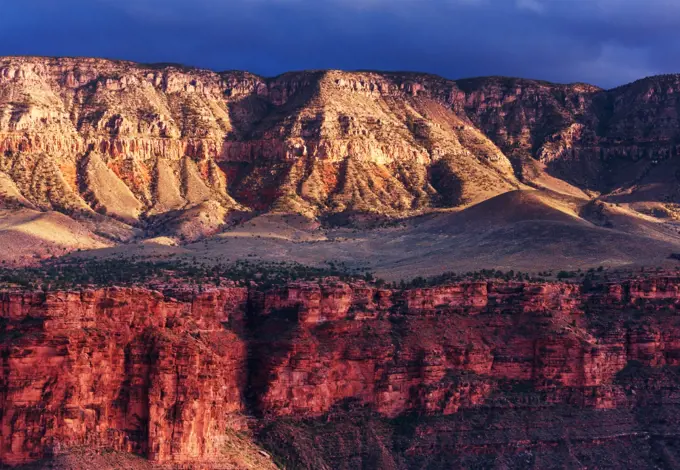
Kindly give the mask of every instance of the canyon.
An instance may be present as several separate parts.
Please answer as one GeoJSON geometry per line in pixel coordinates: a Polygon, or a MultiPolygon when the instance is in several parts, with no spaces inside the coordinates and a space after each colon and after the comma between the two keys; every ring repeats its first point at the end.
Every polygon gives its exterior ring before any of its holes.
{"type": "Polygon", "coordinates": [[[263,77],[240,71],[215,72],[172,64],[147,64],[92,58],[0,57],[0,466],[24,469],[233,470],[238,469],[679,468],[680,340],[680,207],[678,153],[680,138],[680,74],[649,77],[609,91],[583,83],[561,84],[519,78],[491,77],[452,80],[424,73],[318,70],[263,77]],[[437,282],[427,280],[453,270],[460,274],[437,282]],[[479,276],[512,270],[509,276],[479,276]],[[31,271],[41,279],[24,282],[31,271]]]}
{"type": "Polygon", "coordinates": [[[464,281],[434,287],[402,289],[380,287],[363,281],[346,282],[331,278],[272,286],[148,286],[87,288],[48,292],[7,289],[0,293],[0,354],[0,462],[23,468],[42,468],[76,455],[84,447],[98,455],[140,455],[125,468],[278,468],[582,468],[675,468],[680,457],[677,414],[680,397],[680,276],[670,272],[595,282],[464,281]]]}

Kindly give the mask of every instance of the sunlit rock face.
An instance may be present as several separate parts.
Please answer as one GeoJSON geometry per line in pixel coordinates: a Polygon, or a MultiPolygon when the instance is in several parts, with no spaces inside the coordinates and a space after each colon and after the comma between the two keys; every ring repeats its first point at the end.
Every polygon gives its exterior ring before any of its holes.
{"type": "Polygon", "coordinates": [[[289,73],[269,80],[242,72],[219,73],[176,66],[152,66],[93,59],[2,58],[0,68],[0,171],[9,176],[22,196],[39,208],[66,211],[97,211],[135,226],[143,214],[153,215],[213,201],[228,210],[290,210],[315,215],[352,210],[394,215],[415,213],[431,206],[468,204],[519,186],[508,160],[496,146],[450,107],[457,92],[456,83],[428,76],[330,71],[289,73]],[[439,181],[453,176],[460,183],[450,188],[439,181]],[[51,184],[43,185],[34,182],[37,175],[51,184]]]}
{"type": "Polygon", "coordinates": [[[243,218],[268,213],[295,213],[327,223],[405,218],[452,208],[466,208],[514,190],[541,189],[546,198],[570,196],[571,212],[596,225],[609,228],[620,204],[627,216],[673,221],[680,217],[678,149],[678,75],[652,77],[610,91],[583,84],[558,85],[540,81],[493,77],[455,81],[420,73],[301,71],[266,79],[246,72],[215,72],[173,65],[147,65],[98,59],[0,57],[0,215],[11,229],[23,227],[16,255],[7,260],[26,265],[36,258],[117,244],[140,238],[171,237],[181,244],[214,236],[243,218]],[[46,217],[54,236],[40,238],[23,221],[46,217]]]}
{"type": "MultiPolygon", "coordinates": [[[[169,289],[163,292],[140,288],[113,288],[67,292],[3,292],[0,297],[2,367],[0,381],[0,460],[11,465],[31,462],[83,445],[138,454],[160,464],[200,468],[221,457],[229,432],[252,430],[271,453],[303,468],[317,468],[311,462],[346,469],[378,452],[397,467],[382,463],[375,468],[411,468],[419,462],[431,468],[448,468],[456,461],[482,462],[490,456],[506,455],[508,459],[525,458],[529,448],[546,463],[559,458],[561,445],[594,459],[623,458],[617,449],[652,433],[663,433],[655,445],[667,449],[678,426],[674,417],[680,392],[680,323],[677,317],[679,278],[659,277],[590,286],[570,283],[464,282],[447,286],[405,290],[386,289],[359,282],[298,282],[275,288],[169,289]],[[563,423],[580,436],[576,443],[563,436],[563,423]],[[326,437],[353,445],[338,451],[326,437]]],[[[656,450],[643,446],[624,455],[632,462],[646,462],[656,450]]]]}
{"type": "Polygon", "coordinates": [[[2,295],[3,343],[2,441],[0,457],[4,463],[15,464],[32,461],[73,445],[85,445],[138,453],[157,461],[201,461],[219,455],[220,438],[227,427],[241,424],[237,418],[243,410],[242,392],[245,385],[246,346],[234,330],[242,323],[247,292],[243,289],[220,289],[199,294],[194,292],[173,292],[171,297],[150,290],[109,288],[82,292],[28,293],[7,293],[2,295]]]}

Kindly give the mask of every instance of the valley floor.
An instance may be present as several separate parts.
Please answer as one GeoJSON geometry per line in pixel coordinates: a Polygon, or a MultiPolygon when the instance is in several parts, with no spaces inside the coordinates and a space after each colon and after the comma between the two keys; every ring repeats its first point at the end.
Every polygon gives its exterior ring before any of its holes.
{"type": "MultiPolygon", "coordinates": [[[[436,275],[447,271],[464,272],[482,269],[519,270],[533,273],[545,270],[571,270],[604,267],[628,269],[653,266],[671,267],[678,265],[669,255],[680,251],[678,228],[671,222],[646,217],[622,207],[603,205],[593,216],[592,203],[561,197],[542,191],[529,190],[509,192],[462,210],[433,212],[422,216],[385,223],[377,227],[327,227],[298,215],[267,214],[250,219],[204,240],[181,245],[166,236],[99,248],[90,246],[71,254],[75,257],[173,259],[226,264],[239,260],[254,260],[270,262],[293,262],[313,266],[334,262],[373,272],[376,276],[391,281],[436,275]]],[[[16,240],[17,226],[6,225],[0,232],[0,237],[16,240]]],[[[0,254],[9,262],[23,251],[17,248],[0,254]]],[[[34,250],[41,245],[33,239],[24,250],[34,250]]]]}

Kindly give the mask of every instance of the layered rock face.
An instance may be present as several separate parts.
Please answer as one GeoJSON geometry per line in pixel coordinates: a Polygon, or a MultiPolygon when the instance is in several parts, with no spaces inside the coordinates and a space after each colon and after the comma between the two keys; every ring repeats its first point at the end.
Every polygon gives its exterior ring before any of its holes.
{"type": "Polygon", "coordinates": [[[276,342],[259,341],[255,347],[259,370],[252,382],[260,392],[254,406],[268,419],[260,437],[271,450],[285,456],[290,465],[305,468],[564,468],[676,467],[677,451],[680,325],[677,316],[679,278],[663,278],[595,286],[475,282],[446,287],[385,293],[382,289],[348,288],[340,284],[291,286],[264,296],[256,337],[277,338],[276,342]],[[300,323],[289,323],[297,315],[300,323]]]}
{"type": "Polygon", "coordinates": [[[536,166],[528,164],[527,158],[540,161],[552,175],[584,188],[610,194],[615,202],[658,201],[677,203],[677,167],[678,107],[680,84],[677,74],[648,78],[608,91],[584,84],[560,85],[523,79],[489,78],[456,81],[465,94],[461,104],[470,119],[508,155],[524,171],[522,176],[531,181],[536,166]]]}
{"type": "Polygon", "coordinates": [[[75,213],[95,211],[136,226],[142,218],[191,208],[210,201],[226,210],[292,210],[312,215],[352,210],[405,215],[432,206],[470,203],[519,186],[508,160],[493,143],[450,108],[456,85],[439,79],[370,73],[318,72],[291,73],[270,80],[240,72],[216,73],[173,66],[150,66],[93,59],[0,58],[0,175],[6,197],[41,208],[75,213]]]}
{"type": "Polygon", "coordinates": [[[330,280],[318,283],[293,283],[276,289],[218,288],[200,292],[189,290],[108,289],[46,293],[6,292],[1,295],[2,341],[0,460],[15,465],[60,454],[80,445],[137,453],[161,464],[197,466],[223,461],[225,442],[230,432],[250,429],[279,460],[300,468],[452,468],[487,462],[492,467],[528,459],[543,467],[561,454],[595,457],[598,469],[606,458],[623,458],[616,450],[630,440],[645,444],[624,458],[648,463],[658,454],[672,462],[679,422],[674,417],[680,395],[680,324],[678,317],[680,278],[661,277],[598,285],[509,283],[479,281],[432,288],[401,291],[330,280]]]}
{"type": "Polygon", "coordinates": [[[224,289],[207,293],[173,292],[171,297],[147,290],[110,288],[101,290],[42,294],[26,293],[4,293],[0,301],[3,326],[2,357],[2,424],[0,458],[4,463],[18,464],[60,452],[61,448],[80,445],[103,447],[145,455],[156,461],[200,461],[219,457],[220,437],[228,427],[238,428],[243,407],[241,396],[245,383],[246,346],[237,333],[242,322],[247,294],[243,288],[224,289]]]}
{"type": "Polygon", "coordinates": [[[395,292],[368,288],[351,288],[343,283],[324,285],[294,285],[265,295],[257,336],[279,338],[273,345],[266,341],[256,346],[261,349],[263,381],[258,386],[267,392],[259,398],[264,413],[299,415],[318,415],[328,412],[341,399],[355,399],[386,416],[394,417],[410,412],[445,415],[455,413],[463,406],[481,405],[497,388],[499,380],[530,382],[545,391],[557,402],[579,398],[579,402],[597,408],[616,407],[616,394],[609,389],[616,375],[631,359],[650,365],[675,365],[675,339],[680,332],[669,324],[664,340],[642,328],[641,334],[634,327],[621,328],[622,311],[650,302],[645,308],[675,308],[677,280],[664,279],[610,286],[598,293],[582,292],[580,285],[473,282],[446,287],[395,292]],[[618,326],[604,331],[594,331],[585,311],[592,311],[618,326]],[[288,321],[292,318],[299,320],[293,328],[288,321]],[[616,321],[607,315],[616,311],[616,321]],[[271,348],[284,348],[274,354],[271,348]]]}
{"type": "Polygon", "coordinates": [[[613,204],[630,204],[634,211],[661,218],[680,216],[678,201],[677,134],[679,77],[673,76],[652,77],[608,92],[585,84],[561,85],[522,79],[488,78],[452,81],[426,74],[328,71],[298,72],[267,79],[243,72],[218,73],[172,65],[149,65],[93,59],[0,58],[0,209],[5,216],[20,210],[20,218],[39,217],[35,211],[58,211],[78,221],[60,222],[59,251],[117,243],[139,237],[171,236],[184,242],[213,235],[248,214],[292,212],[319,219],[339,214],[405,218],[439,208],[465,207],[527,185],[578,196],[581,206],[594,196],[613,204]],[[76,240],[75,232],[85,232],[84,240],[76,240]]]}

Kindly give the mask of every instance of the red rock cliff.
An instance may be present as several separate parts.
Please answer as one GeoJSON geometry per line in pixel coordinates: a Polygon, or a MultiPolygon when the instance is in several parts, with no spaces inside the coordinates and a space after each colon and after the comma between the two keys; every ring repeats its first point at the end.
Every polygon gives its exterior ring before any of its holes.
{"type": "Polygon", "coordinates": [[[66,446],[81,444],[106,447],[144,454],[157,461],[203,460],[214,454],[220,435],[233,420],[231,416],[243,410],[241,395],[245,380],[245,344],[229,326],[242,320],[247,293],[242,289],[223,289],[201,293],[174,293],[176,297],[146,290],[109,288],[101,290],[42,294],[8,293],[1,295],[0,310],[3,319],[0,459],[8,464],[34,460],[66,446]]]}
{"type": "MultiPolygon", "coordinates": [[[[661,413],[680,402],[680,385],[674,382],[673,368],[680,365],[680,319],[677,315],[679,278],[661,277],[601,285],[465,282],[450,286],[402,291],[334,281],[295,283],[265,291],[254,288],[220,288],[200,293],[186,290],[107,289],[51,293],[5,292],[0,298],[2,329],[0,391],[1,420],[0,460],[12,464],[29,462],[80,444],[137,453],[161,463],[207,463],[218,454],[226,431],[246,428],[246,414],[258,417],[254,424],[275,451],[284,437],[269,429],[289,420],[341,420],[361,409],[387,420],[415,414],[422,416],[421,437],[410,437],[408,449],[389,448],[390,455],[415,456],[428,462],[435,455],[499,452],[499,445],[516,449],[528,444],[518,435],[535,429],[538,444],[560,439],[536,423],[527,425],[524,411],[550,417],[565,407],[585,416],[595,410],[619,423],[600,431],[600,438],[613,439],[632,433],[630,419],[621,425],[621,415],[649,406],[661,413]],[[475,425],[466,416],[485,416],[491,408],[501,415],[517,413],[506,422],[507,433],[479,441],[465,434],[441,449],[453,428],[475,425]],[[427,416],[453,420],[431,425],[427,416]],[[438,445],[425,443],[431,433],[439,436],[438,445]],[[631,367],[643,368],[644,374],[631,373],[631,367]],[[669,371],[662,380],[654,371],[669,371]]],[[[637,423],[637,431],[649,433],[654,422],[637,423]]],[[[665,432],[677,431],[674,422],[664,418],[665,432]]],[[[303,429],[298,423],[283,433],[303,429]]]]}

